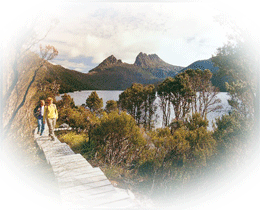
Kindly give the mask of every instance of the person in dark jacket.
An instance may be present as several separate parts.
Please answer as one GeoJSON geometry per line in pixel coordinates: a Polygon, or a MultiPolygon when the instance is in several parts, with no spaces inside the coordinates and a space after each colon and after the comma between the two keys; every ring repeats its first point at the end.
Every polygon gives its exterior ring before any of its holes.
{"type": "Polygon", "coordinates": [[[43,121],[44,112],[45,102],[44,100],[40,100],[40,105],[35,108],[34,113],[35,117],[37,118],[38,126],[38,135],[39,133],[42,137],[43,132],[45,128],[45,123],[43,121]]]}

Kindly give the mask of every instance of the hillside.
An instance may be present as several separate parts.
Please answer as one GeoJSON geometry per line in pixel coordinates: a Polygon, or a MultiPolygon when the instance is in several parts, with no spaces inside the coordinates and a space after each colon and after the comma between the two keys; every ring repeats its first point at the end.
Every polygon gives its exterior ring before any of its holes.
{"type": "Polygon", "coordinates": [[[131,86],[135,82],[145,84],[150,84],[159,81],[159,79],[155,77],[149,72],[145,71],[139,67],[127,64],[118,65],[114,66],[106,67],[106,70],[102,70],[92,71],[87,74],[72,70],[67,69],[59,65],[53,65],[49,63],[46,69],[42,70],[42,75],[41,82],[45,83],[47,82],[52,84],[55,80],[60,86],[60,93],[70,92],[82,90],[123,90],[131,86]]]}
{"type": "Polygon", "coordinates": [[[181,72],[182,72],[188,69],[200,69],[202,70],[209,69],[213,74],[211,81],[213,85],[219,88],[221,92],[226,92],[225,83],[228,80],[224,78],[219,76],[217,73],[217,72],[219,68],[215,66],[211,59],[207,59],[205,60],[201,60],[197,61],[182,69],[181,72]]]}
{"type": "Polygon", "coordinates": [[[107,58],[96,67],[87,73],[83,73],[73,70],[69,70],[59,65],[47,64],[45,69],[40,70],[42,71],[41,83],[53,83],[54,81],[60,85],[60,93],[70,92],[82,90],[124,90],[132,85],[132,83],[151,84],[157,83],[168,77],[173,77],[180,72],[184,71],[187,69],[196,69],[198,68],[203,70],[208,69],[213,72],[212,84],[219,87],[221,91],[225,91],[224,84],[225,80],[218,77],[216,73],[218,69],[210,59],[206,60],[197,61],[184,68],[179,66],[176,66],[166,63],[155,54],[148,55],[141,52],[136,58],[134,64],[123,63],[122,60],[116,58],[112,55],[107,58]]]}
{"type": "Polygon", "coordinates": [[[53,83],[54,81],[59,84],[60,84],[60,88],[59,92],[61,93],[70,92],[81,90],[86,90],[95,88],[88,82],[87,74],[82,73],[74,70],[70,70],[63,67],[59,65],[54,65],[50,63],[49,62],[47,66],[46,64],[46,68],[41,70],[42,77],[40,77],[38,82],[47,83],[53,83]]]}
{"type": "Polygon", "coordinates": [[[169,76],[173,77],[184,67],[174,66],[167,63],[162,60],[156,55],[148,55],[144,53],[139,53],[134,64],[123,63],[120,59],[117,59],[112,55],[107,58],[102,62],[95,68],[91,70],[87,74],[72,70],[67,69],[59,65],[55,65],[48,63],[47,68],[43,72],[42,82],[47,82],[51,83],[55,81],[60,85],[60,93],[70,92],[80,90],[123,90],[131,86],[132,83],[151,84],[156,83],[160,81],[169,76]]]}

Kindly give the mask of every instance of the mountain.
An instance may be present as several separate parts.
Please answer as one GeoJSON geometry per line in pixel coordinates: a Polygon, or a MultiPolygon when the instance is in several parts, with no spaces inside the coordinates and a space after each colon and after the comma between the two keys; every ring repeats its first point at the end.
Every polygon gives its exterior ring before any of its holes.
{"type": "Polygon", "coordinates": [[[227,82],[227,78],[223,77],[220,77],[217,73],[219,69],[219,68],[215,66],[211,59],[207,59],[205,60],[201,60],[197,61],[182,69],[180,72],[183,72],[188,69],[200,69],[202,70],[209,69],[213,74],[211,81],[213,85],[219,88],[221,92],[226,92],[225,82],[227,82]]]}
{"type": "Polygon", "coordinates": [[[118,59],[113,55],[109,56],[96,67],[87,73],[83,73],[76,71],[67,69],[59,65],[48,64],[44,74],[44,80],[50,83],[56,81],[60,86],[60,93],[70,92],[84,90],[124,90],[129,87],[134,83],[151,84],[159,83],[169,76],[174,77],[175,75],[188,69],[195,69],[199,68],[203,70],[208,69],[212,71],[214,75],[213,74],[212,82],[215,86],[219,87],[221,91],[224,91],[224,81],[216,75],[218,68],[213,65],[211,59],[197,61],[186,67],[174,66],[163,61],[158,55],[154,54],[148,55],[142,52],[137,55],[134,63],[132,64],[125,63],[118,59]]]}
{"type": "Polygon", "coordinates": [[[144,53],[139,53],[136,59],[134,64],[130,64],[122,62],[122,60],[116,58],[112,55],[103,60],[98,66],[91,70],[87,74],[72,70],[67,69],[59,65],[55,65],[48,63],[46,70],[42,70],[42,75],[44,75],[44,80],[50,83],[56,82],[56,83],[60,84],[60,93],[71,92],[81,90],[124,90],[132,85],[133,83],[150,84],[158,83],[168,76],[174,76],[184,67],[174,66],[165,62],[156,55],[157,54],[148,55],[144,53]]]}
{"type": "Polygon", "coordinates": [[[218,71],[219,68],[215,66],[214,65],[214,64],[211,59],[207,59],[205,60],[201,60],[197,61],[182,69],[181,71],[184,71],[188,69],[199,69],[203,70],[208,69],[214,74],[218,71]]]}
{"type": "Polygon", "coordinates": [[[109,67],[111,67],[122,64],[122,61],[121,60],[117,60],[114,56],[115,55],[111,55],[98,65],[98,66],[88,72],[95,72],[93,71],[99,72],[109,67]]]}
{"type": "Polygon", "coordinates": [[[155,54],[148,55],[142,52],[137,55],[134,65],[137,66],[139,66],[151,72],[155,77],[164,79],[165,78],[171,76],[169,77],[173,77],[184,67],[176,66],[172,65],[165,62],[157,55],[155,54]]]}
{"type": "Polygon", "coordinates": [[[115,71],[122,76],[124,81],[132,78],[134,83],[134,79],[131,74],[135,74],[137,76],[136,79],[142,83],[149,84],[155,81],[159,81],[169,76],[174,77],[183,67],[171,65],[163,61],[158,55],[154,54],[148,55],[144,53],[140,52],[137,56],[135,60],[134,64],[123,63],[120,59],[118,60],[112,55],[107,58],[96,67],[89,71],[90,75],[97,74],[104,75],[108,76],[108,70],[111,74],[115,71]]]}

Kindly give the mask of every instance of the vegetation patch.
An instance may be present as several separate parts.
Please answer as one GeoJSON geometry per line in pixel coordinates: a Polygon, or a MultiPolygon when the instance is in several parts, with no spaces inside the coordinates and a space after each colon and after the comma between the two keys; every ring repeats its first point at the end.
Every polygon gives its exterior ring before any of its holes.
{"type": "Polygon", "coordinates": [[[63,142],[68,144],[75,153],[79,153],[83,150],[84,146],[84,144],[88,141],[87,136],[87,134],[83,133],[71,132],[67,132],[63,134],[60,134],[58,138],[63,142]]]}

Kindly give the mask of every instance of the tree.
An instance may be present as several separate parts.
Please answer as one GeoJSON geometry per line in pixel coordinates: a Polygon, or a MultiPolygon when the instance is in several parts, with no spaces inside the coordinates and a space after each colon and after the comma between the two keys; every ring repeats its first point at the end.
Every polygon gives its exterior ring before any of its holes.
{"type": "MultiPolygon", "coordinates": [[[[45,39],[49,32],[54,28],[57,23],[56,21],[52,22],[46,33],[41,37],[38,36],[36,31],[37,21],[32,24],[24,27],[23,30],[19,31],[19,37],[14,39],[10,47],[9,52],[10,54],[8,60],[12,60],[9,65],[11,71],[5,71],[4,76],[5,80],[4,81],[3,101],[4,103],[3,108],[5,108],[5,103],[9,98],[15,87],[18,81],[24,74],[19,73],[18,66],[21,64],[32,48],[39,44],[41,41],[45,39]]],[[[54,48],[48,44],[44,49],[40,44],[40,55],[42,59],[51,60],[58,54],[58,51],[54,48]],[[50,54],[51,50],[53,52],[50,54]]]]}
{"type": "Polygon", "coordinates": [[[194,94],[194,92],[191,88],[189,82],[189,78],[187,74],[185,73],[180,73],[174,78],[169,78],[165,79],[162,83],[158,85],[158,95],[160,99],[160,107],[162,108],[163,114],[163,125],[165,126],[169,126],[170,122],[171,110],[171,106],[173,106],[175,118],[177,120],[185,118],[186,114],[190,111],[191,98],[194,94]]]}
{"type": "Polygon", "coordinates": [[[170,100],[173,106],[174,110],[175,118],[176,120],[183,119],[184,119],[189,112],[190,112],[191,108],[192,97],[196,94],[194,90],[192,88],[190,84],[190,79],[188,75],[184,72],[185,73],[179,73],[170,84],[170,86],[169,90],[171,95],[170,100]]]}
{"type": "Polygon", "coordinates": [[[206,118],[207,114],[223,107],[220,105],[216,105],[221,103],[221,101],[217,96],[219,92],[218,88],[214,87],[211,82],[210,80],[211,80],[213,74],[207,69],[203,71],[199,69],[194,70],[190,69],[189,69],[184,72],[189,75],[189,80],[191,87],[195,94],[193,94],[192,99],[192,105],[191,109],[193,113],[197,112],[201,114],[203,116],[202,117],[206,118]]]}
{"type": "Polygon", "coordinates": [[[58,107],[59,111],[59,116],[58,123],[60,124],[65,123],[69,125],[71,127],[79,129],[78,130],[83,129],[81,130],[86,131],[90,129],[90,125],[92,116],[92,113],[88,110],[83,107],[73,107],[75,108],[68,107],[66,108],[62,107],[58,107]]]}
{"type": "Polygon", "coordinates": [[[75,108],[75,104],[73,98],[71,98],[71,96],[65,93],[63,96],[61,96],[62,99],[61,100],[57,102],[57,106],[60,108],[75,108]]]}
{"type": "Polygon", "coordinates": [[[259,82],[258,59],[257,55],[252,53],[252,48],[247,40],[240,37],[240,39],[236,39],[234,43],[230,42],[222,47],[218,49],[217,54],[211,58],[214,64],[219,67],[219,74],[222,75],[227,76],[228,80],[226,84],[228,92],[231,97],[229,103],[232,107],[233,110],[237,112],[244,117],[249,119],[249,122],[254,123],[256,129],[259,130],[259,89],[260,87],[259,82]]]}
{"type": "Polygon", "coordinates": [[[108,100],[106,103],[105,111],[106,110],[108,112],[115,111],[117,108],[117,102],[113,100],[108,100]]]}
{"type": "Polygon", "coordinates": [[[154,102],[156,98],[156,90],[154,85],[148,85],[144,87],[143,92],[143,99],[144,101],[142,106],[143,108],[143,123],[146,129],[150,130],[152,127],[152,120],[154,115],[157,108],[154,102]]]}
{"type": "Polygon", "coordinates": [[[99,98],[98,93],[97,95],[96,91],[93,91],[90,95],[86,100],[86,105],[92,112],[96,112],[100,110],[103,106],[103,99],[101,98],[99,98]]]}
{"type": "MultiPolygon", "coordinates": [[[[184,155],[186,163],[192,167],[197,167],[206,166],[209,158],[212,157],[215,152],[216,148],[216,142],[212,135],[212,132],[211,132],[207,130],[208,122],[208,121],[203,118],[200,114],[201,113],[193,113],[193,115],[186,120],[183,125],[183,126],[178,129],[173,133],[173,137],[175,141],[180,138],[183,138],[188,142],[184,143],[189,145],[188,150],[185,150],[185,155],[184,155]]],[[[177,152],[171,152],[171,154],[174,154],[179,151],[175,151],[177,152]]]]}
{"type": "Polygon", "coordinates": [[[170,87],[170,83],[172,83],[173,79],[174,78],[169,77],[168,78],[163,81],[163,82],[159,84],[157,89],[158,93],[158,96],[160,100],[159,105],[162,110],[163,114],[163,118],[162,123],[163,127],[164,127],[168,126],[170,122],[171,110],[171,102],[170,87]]]}
{"type": "Polygon", "coordinates": [[[131,87],[126,89],[124,92],[119,95],[119,104],[121,109],[125,110],[136,120],[137,124],[141,124],[141,115],[142,113],[141,106],[143,102],[143,84],[133,83],[131,87]]]}
{"type": "Polygon", "coordinates": [[[156,108],[155,104],[154,104],[156,93],[154,85],[148,85],[144,87],[142,84],[134,83],[131,87],[126,89],[124,92],[119,95],[119,102],[118,100],[119,105],[122,110],[126,110],[136,121],[138,125],[143,124],[145,128],[150,129],[152,126],[152,119],[154,115],[156,108]]]}
{"type": "Polygon", "coordinates": [[[171,105],[173,108],[175,117],[174,121],[184,120],[189,113],[193,113],[198,112],[206,119],[207,114],[211,112],[221,108],[221,106],[216,104],[222,102],[216,97],[219,92],[217,88],[212,85],[210,80],[213,74],[208,70],[203,71],[199,69],[195,70],[189,69],[184,72],[179,73],[175,78],[169,78],[165,79],[162,83],[158,85],[158,94],[160,101],[160,106],[163,112],[163,126],[168,126],[170,123],[171,109],[171,105]]]}

